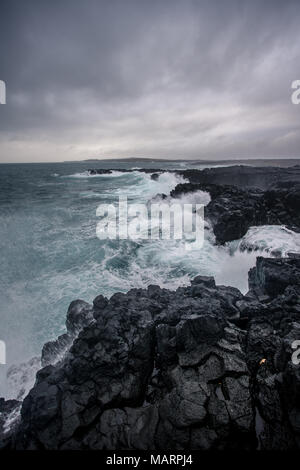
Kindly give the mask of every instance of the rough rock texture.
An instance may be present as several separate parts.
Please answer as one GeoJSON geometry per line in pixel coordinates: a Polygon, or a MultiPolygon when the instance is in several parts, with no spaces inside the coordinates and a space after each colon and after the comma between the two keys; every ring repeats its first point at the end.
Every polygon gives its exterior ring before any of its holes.
{"type": "MultiPolygon", "coordinates": [[[[244,296],[235,288],[215,285],[214,278],[197,276],[188,287],[170,291],[151,285],[147,290],[133,289],[126,294],[116,293],[109,300],[100,295],[95,298],[92,306],[81,300],[72,302],[67,313],[67,333],[44,346],[42,354],[42,369],[38,372],[35,385],[23,401],[19,418],[20,402],[0,400],[0,448],[17,449],[141,449],[164,450],[215,449],[300,449],[300,365],[292,362],[293,342],[300,339],[300,259],[296,257],[285,259],[257,259],[257,266],[249,272],[249,292],[244,296]]],[[[206,215],[210,220],[219,243],[241,238],[251,225],[284,224],[296,230],[300,230],[300,166],[288,169],[236,167],[230,169],[188,170],[181,172],[191,183],[177,186],[170,196],[176,197],[185,192],[204,190],[210,193],[211,201],[206,208],[206,215]]],[[[155,179],[161,170],[147,170],[155,179]]],[[[96,173],[110,174],[111,170],[90,170],[96,173]]]]}
{"type": "MultiPolygon", "coordinates": [[[[285,225],[295,231],[300,231],[300,165],[288,168],[268,167],[254,167],[238,165],[222,168],[208,168],[201,171],[192,169],[186,170],[167,170],[182,175],[190,183],[180,184],[170,193],[170,197],[178,197],[185,193],[190,193],[200,190],[210,192],[211,200],[205,209],[205,216],[212,224],[217,243],[223,244],[243,237],[251,226],[264,225],[285,225]]],[[[152,174],[151,178],[155,181],[164,170],[150,169],[127,170],[121,169],[116,171],[127,172],[138,171],[152,174]]],[[[112,170],[93,169],[88,171],[92,174],[103,174],[112,172],[112,170]]],[[[168,195],[160,195],[164,200],[168,195]]]]}
{"type": "Polygon", "coordinates": [[[242,189],[255,187],[265,191],[280,182],[300,182],[300,165],[296,165],[292,167],[284,168],[279,168],[274,166],[264,167],[255,167],[239,165],[225,167],[207,168],[201,171],[192,169],[181,171],[179,172],[192,183],[227,185],[233,185],[242,189]]]}
{"type": "MultiPolygon", "coordinates": [[[[104,174],[110,174],[113,172],[120,172],[125,173],[140,172],[144,173],[157,174],[162,172],[166,170],[158,169],[151,169],[147,168],[141,169],[143,168],[130,169],[126,169],[122,168],[124,169],[90,169],[86,170],[92,175],[96,175],[99,174],[103,175],[104,174]]],[[[170,170],[170,172],[174,172],[176,170],[170,170]]],[[[155,177],[152,179],[156,179],[156,175],[155,177]]]]}
{"type": "MultiPolygon", "coordinates": [[[[174,292],[154,286],[145,289],[134,289],[125,294],[114,294],[109,301],[101,295],[96,298],[92,307],[81,301],[72,302],[68,314],[69,331],[78,332],[70,348],[56,365],[48,365],[38,372],[35,385],[22,403],[21,422],[16,424],[13,434],[2,435],[1,446],[20,449],[148,449],[167,450],[210,449],[295,449],[300,447],[300,367],[291,362],[292,342],[300,337],[299,259],[273,260],[259,258],[255,269],[250,272],[250,292],[244,297],[236,288],[216,286],[213,278],[198,276],[193,280],[190,287],[180,288],[174,292]],[[76,321],[86,316],[85,326],[76,329],[76,321]],[[273,284],[278,272],[276,290],[273,284]]],[[[2,408],[10,404],[1,401],[2,408]]]]}
{"type": "MultiPolygon", "coordinates": [[[[233,185],[242,189],[247,188],[258,188],[262,190],[266,190],[274,186],[279,182],[283,183],[292,182],[300,182],[300,165],[290,166],[286,168],[271,166],[258,166],[254,167],[249,165],[233,165],[235,166],[208,168],[201,170],[197,169],[177,170],[152,169],[148,168],[140,169],[90,169],[88,170],[91,175],[100,174],[110,174],[114,171],[123,172],[129,172],[160,173],[165,171],[177,173],[183,176],[193,184],[206,184],[233,185]]],[[[211,162],[206,162],[210,164],[211,162]]]]}
{"type": "Polygon", "coordinates": [[[14,437],[13,435],[15,427],[19,419],[20,408],[21,406],[21,402],[16,400],[9,400],[5,401],[4,398],[0,398],[0,449],[7,449],[11,448],[11,442],[14,437]]]}
{"type": "Polygon", "coordinates": [[[205,216],[212,223],[213,229],[217,242],[222,244],[229,241],[242,238],[251,226],[268,225],[285,225],[296,231],[300,231],[300,183],[289,182],[288,184],[282,183],[271,189],[264,192],[259,189],[254,188],[250,189],[240,189],[235,186],[210,184],[198,184],[189,183],[177,185],[175,189],[171,192],[171,197],[179,197],[184,193],[190,193],[200,190],[209,192],[211,200],[205,208],[205,216]]]}
{"type": "Polygon", "coordinates": [[[300,278],[299,274],[300,270],[300,259],[297,258],[293,259],[288,258],[286,259],[266,259],[262,257],[258,257],[257,260],[256,267],[250,270],[249,275],[249,287],[254,290],[256,289],[260,289],[262,293],[273,297],[280,294],[283,294],[289,286],[300,286],[300,278]]]}
{"type": "Polygon", "coordinates": [[[31,387],[30,384],[34,383],[35,377],[37,372],[41,367],[41,357],[34,357],[27,361],[17,365],[13,365],[8,369],[7,374],[7,381],[9,390],[11,390],[10,398],[19,401],[23,400],[28,393],[31,387]]]}
{"type": "Polygon", "coordinates": [[[43,347],[41,359],[42,366],[46,366],[55,363],[61,359],[65,353],[70,347],[74,339],[84,327],[90,324],[93,319],[93,307],[83,300],[77,300],[72,302],[71,303],[67,312],[66,325],[67,333],[60,336],[56,340],[48,342],[43,347]]]}

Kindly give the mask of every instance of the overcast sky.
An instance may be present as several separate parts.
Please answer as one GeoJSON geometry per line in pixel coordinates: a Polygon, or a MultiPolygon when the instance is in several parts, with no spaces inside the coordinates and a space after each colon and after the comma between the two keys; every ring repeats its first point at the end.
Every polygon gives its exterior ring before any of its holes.
{"type": "Polygon", "coordinates": [[[276,157],[300,157],[300,107],[291,103],[291,82],[300,77],[300,1],[273,1],[127,0],[0,0],[0,79],[7,83],[7,105],[0,105],[0,162],[11,162],[76,160],[89,158],[146,157],[209,159],[276,157]]]}

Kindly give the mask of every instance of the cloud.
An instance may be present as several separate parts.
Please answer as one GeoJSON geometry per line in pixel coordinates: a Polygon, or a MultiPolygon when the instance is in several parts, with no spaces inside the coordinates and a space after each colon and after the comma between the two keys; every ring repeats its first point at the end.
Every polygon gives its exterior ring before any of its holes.
{"type": "Polygon", "coordinates": [[[298,66],[300,60],[299,1],[275,2],[164,0],[145,1],[141,0],[62,0],[58,2],[1,0],[0,33],[1,77],[7,84],[7,104],[0,107],[0,135],[1,161],[51,161],[95,157],[142,156],[172,158],[223,158],[299,156],[299,107],[291,104],[291,82],[299,77],[298,66]]]}

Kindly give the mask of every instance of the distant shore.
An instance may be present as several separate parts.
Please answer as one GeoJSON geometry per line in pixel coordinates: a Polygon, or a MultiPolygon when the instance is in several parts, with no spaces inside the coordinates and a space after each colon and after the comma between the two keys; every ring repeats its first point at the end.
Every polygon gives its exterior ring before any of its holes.
{"type": "MultiPolygon", "coordinates": [[[[172,159],[152,158],[117,158],[89,159],[81,160],[81,162],[91,163],[96,162],[114,162],[118,161],[127,162],[166,162],[189,163],[192,165],[209,165],[213,166],[224,165],[239,165],[262,166],[268,166],[289,167],[297,165],[300,165],[300,158],[282,158],[278,159],[274,158],[252,159],[236,159],[214,160],[207,160],[197,159],[193,160],[187,159],[172,159]]],[[[63,162],[67,164],[67,161],[63,162]]]]}

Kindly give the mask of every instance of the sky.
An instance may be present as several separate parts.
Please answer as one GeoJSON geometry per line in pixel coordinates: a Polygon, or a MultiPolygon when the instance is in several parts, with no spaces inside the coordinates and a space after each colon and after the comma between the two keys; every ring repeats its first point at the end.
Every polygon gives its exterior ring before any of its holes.
{"type": "Polygon", "coordinates": [[[291,103],[291,82],[300,78],[300,1],[163,0],[0,0],[0,79],[6,82],[6,105],[0,104],[0,162],[32,162],[78,160],[93,158],[147,157],[151,158],[192,159],[291,158],[300,156],[300,106],[291,103]]]}

